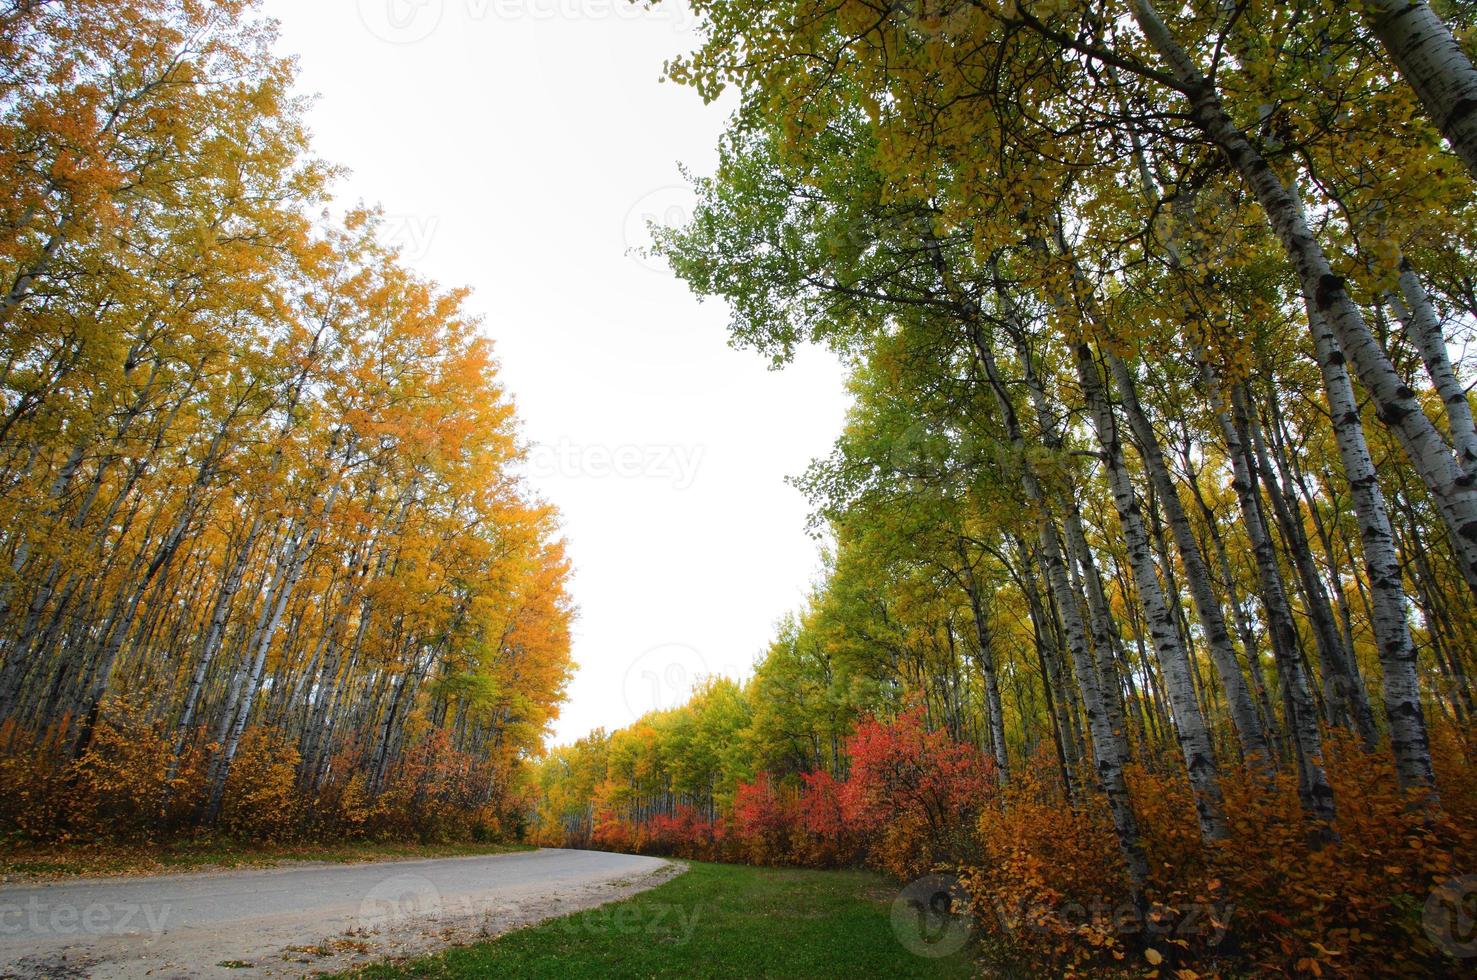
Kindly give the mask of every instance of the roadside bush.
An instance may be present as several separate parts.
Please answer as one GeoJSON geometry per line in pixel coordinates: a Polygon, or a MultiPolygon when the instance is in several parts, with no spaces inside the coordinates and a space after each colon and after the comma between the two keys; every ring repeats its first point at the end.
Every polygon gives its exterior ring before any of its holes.
{"type": "MultiPolygon", "coordinates": [[[[1048,965],[1048,972],[1151,972],[1160,964],[1173,976],[1454,976],[1459,963],[1433,945],[1422,924],[1423,907],[1435,886],[1475,870],[1473,825],[1447,810],[1431,813],[1397,790],[1392,761],[1383,752],[1367,753],[1347,737],[1335,735],[1326,742],[1326,768],[1338,801],[1334,841],[1321,847],[1298,802],[1294,777],[1284,774],[1271,780],[1240,767],[1222,773],[1231,837],[1212,846],[1200,843],[1188,785],[1175,769],[1132,770],[1130,788],[1150,869],[1141,908],[1131,901],[1109,814],[1096,795],[1074,804],[1062,798],[1050,759],[1040,758],[1020,771],[978,819],[980,857],[962,875],[979,927],[1018,962],[1048,965]]],[[[1442,784],[1462,813],[1472,788],[1448,759],[1442,784]]]]}
{"type": "Polygon", "coordinates": [[[302,827],[300,802],[296,789],[296,768],[300,759],[296,747],[285,739],[261,727],[252,726],[243,733],[222,801],[220,824],[225,831],[241,839],[268,842],[280,842],[297,836],[302,827]]]}
{"type": "Polygon", "coordinates": [[[937,864],[958,860],[971,850],[975,821],[995,782],[992,766],[977,747],[954,741],[943,731],[927,731],[922,711],[914,708],[888,723],[873,719],[862,722],[846,744],[852,768],[842,799],[847,824],[865,841],[869,863],[904,880],[927,873],[937,864]]]}
{"type": "MultiPolygon", "coordinates": [[[[251,726],[243,733],[225,788],[216,830],[236,840],[272,843],[363,838],[429,842],[500,839],[512,825],[507,810],[522,804],[504,793],[489,798],[485,787],[501,785],[491,765],[454,751],[445,732],[436,729],[414,737],[390,765],[378,793],[371,793],[369,772],[360,747],[347,747],[333,756],[325,784],[309,796],[299,783],[299,755],[295,740],[268,726],[251,726]]],[[[38,738],[9,726],[0,732],[0,786],[0,837],[14,846],[71,843],[135,845],[199,832],[212,746],[197,736],[179,759],[172,759],[176,732],[125,698],[105,702],[83,746],[67,743],[67,731],[77,741],[76,726],[60,724],[38,738]]]]}

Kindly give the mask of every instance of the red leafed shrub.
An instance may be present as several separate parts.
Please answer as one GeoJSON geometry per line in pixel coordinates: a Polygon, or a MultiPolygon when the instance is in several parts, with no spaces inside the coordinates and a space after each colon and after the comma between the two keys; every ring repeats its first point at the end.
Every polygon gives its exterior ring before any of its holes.
{"type": "Polygon", "coordinates": [[[638,820],[631,817],[633,802],[624,788],[608,782],[596,786],[591,845],[603,849],[744,862],[829,867],[857,864],[864,855],[876,866],[907,878],[927,872],[940,862],[959,859],[969,853],[974,820],[995,781],[991,765],[977,748],[950,740],[946,733],[927,731],[921,711],[908,711],[893,722],[867,721],[846,743],[853,770],[846,782],[825,771],[802,772],[797,779],[781,781],[766,773],[737,785],[729,816],[710,822],[688,807],[638,820]]]}
{"type": "Polygon", "coordinates": [[[920,708],[903,713],[890,723],[873,719],[862,722],[846,744],[852,770],[842,798],[846,819],[854,831],[866,838],[869,862],[906,880],[927,872],[937,863],[954,860],[969,853],[975,819],[988,798],[994,782],[993,767],[975,746],[954,742],[944,731],[928,731],[920,708]]]}
{"type": "Polygon", "coordinates": [[[825,770],[802,774],[802,787],[799,811],[801,835],[795,836],[793,862],[807,866],[834,867],[855,863],[861,852],[861,841],[846,817],[844,801],[845,785],[825,770]]]}
{"type": "Polygon", "coordinates": [[[796,829],[796,809],[766,773],[762,773],[754,781],[738,784],[733,809],[733,833],[738,842],[742,859],[752,864],[781,864],[790,862],[792,831],[796,829]]]}
{"type": "Polygon", "coordinates": [[[643,852],[652,854],[670,855],[697,860],[711,860],[714,856],[716,844],[713,824],[701,815],[692,806],[683,805],[676,807],[672,815],[658,815],[650,819],[644,826],[645,838],[643,852]]]}

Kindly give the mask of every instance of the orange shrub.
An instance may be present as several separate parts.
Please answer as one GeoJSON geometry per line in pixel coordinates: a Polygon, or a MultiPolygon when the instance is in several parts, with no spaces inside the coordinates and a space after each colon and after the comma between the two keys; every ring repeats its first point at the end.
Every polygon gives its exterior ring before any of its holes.
{"type": "Polygon", "coordinates": [[[1438,812],[1425,811],[1397,790],[1393,765],[1385,752],[1366,753],[1346,737],[1334,736],[1327,743],[1326,767],[1338,801],[1335,841],[1320,848],[1298,802],[1294,778],[1286,773],[1271,780],[1237,767],[1222,772],[1230,839],[1208,846],[1200,841],[1188,788],[1180,771],[1131,770],[1130,787],[1150,870],[1141,911],[1131,903],[1111,821],[1096,794],[1072,807],[1062,797],[1049,759],[1041,758],[1021,770],[979,820],[980,857],[962,876],[980,927],[1002,943],[1007,956],[1052,972],[1152,972],[1156,962],[1172,975],[1344,976],[1459,976],[1463,962],[1443,953],[1423,928],[1422,911],[1435,886],[1474,871],[1477,837],[1468,811],[1473,790],[1470,771],[1450,758],[1452,742],[1438,739],[1442,792],[1454,805],[1438,812]]]}
{"type": "Polygon", "coordinates": [[[227,781],[222,803],[220,825],[228,832],[245,840],[280,841],[294,836],[300,828],[300,808],[296,785],[296,769],[300,759],[297,750],[287,739],[254,725],[244,732],[227,781]]]}

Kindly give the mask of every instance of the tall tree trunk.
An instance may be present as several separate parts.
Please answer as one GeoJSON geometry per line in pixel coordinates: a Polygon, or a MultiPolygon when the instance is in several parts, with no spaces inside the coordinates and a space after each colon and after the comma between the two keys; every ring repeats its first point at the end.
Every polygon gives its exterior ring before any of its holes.
{"type": "Polygon", "coordinates": [[[1477,473],[1477,429],[1465,386],[1461,383],[1451,362],[1440,319],[1419,277],[1408,259],[1402,258],[1399,279],[1400,293],[1389,295],[1391,306],[1420,354],[1428,376],[1445,407],[1450,435],[1462,466],[1469,475],[1477,473]]]}
{"type": "Polygon", "coordinates": [[[1257,198],[1300,283],[1307,304],[1323,319],[1373,400],[1380,420],[1389,427],[1427,488],[1451,534],[1454,549],[1467,569],[1477,572],[1477,485],[1469,478],[1423,408],[1416,393],[1405,384],[1370,329],[1341,276],[1336,275],[1325,252],[1305,220],[1295,197],[1225,110],[1218,91],[1169,31],[1151,0],[1132,0],[1133,14],[1151,47],[1156,50],[1190,104],[1191,118],[1211,142],[1218,146],[1257,198]]]}
{"type": "Polygon", "coordinates": [[[1447,26],[1425,0],[1360,0],[1366,23],[1385,48],[1404,79],[1413,88],[1433,123],[1447,140],[1473,176],[1477,178],[1477,71],[1447,26]]]}
{"type": "Polygon", "coordinates": [[[1121,359],[1109,351],[1106,358],[1142,459],[1164,509],[1212,660],[1225,690],[1230,712],[1244,755],[1252,765],[1265,769],[1270,765],[1267,742],[1252,699],[1239,666],[1220,602],[1214,591],[1208,566],[1172,479],[1157,437],[1139,401],[1134,379],[1121,359]]]}
{"type": "Polygon", "coordinates": [[[993,351],[982,333],[978,319],[971,317],[965,325],[979,358],[1019,462],[1022,487],[1028,503],[1036,513],[1042,559],[1061,620],[1090,733],[1096,773],[1100,787],[1107,798],[1135,904],[1142,904],[1148,864],[1140,841],[1137,821],[1122,770],[1129,757],[1124,733],[1111,724],[1079,609],[1078,600],[1069,583],[1060,534],[1049,509],[1044,493],[1025,450],[1025,442],[1013,404],[999,374],[993,351]]]}
{"type": "Polygon", "coordinates": [[[1193,790],[1202,836],[1209,841],[1228,837],[1213,745],[1195,691],[1187,652],[1183,645],[1156,571],[1138,498],[1124,462],[1117,422],[1106,396],[1097,364],[1087,343],[1075,344],[1075,358],[1079,380],[1082,385],[1125,540],[1129,565],[1174,715],[1175,728],[1193,790]]]}
{"type": "MultiPolygon", "coordinates": [[[[1278,479],[1265,440],[1244,385],[1232,390],[1242,416],[1248,420],[1249,448],[1255,455],[1256,469],[1272,507],[1274,518],[1283,538],[1286,551],[1301,583],[1305,611],[1311,626],[1323,673],[1323,696],[1330,723],[1359,731],[1358,719],[1349,698],[1356,685],[1352,678],[1352,652],[1346,649],[1321,577],[1312,559],[1311,550],[1295,500],[1278,479]]],[[[1373,733],[1360,731],[1366,742],[1372,743],[1375,737],[1373,733]]]]}
{"type": "Polygon", "coordinates": [[[1319,313],[1309,309],[1317,356],[1329,401],[1330,417],[1358,518],[1373,612],[1372,626],[1382,664],[1384,704],[1401,788],[1434,793],[1434,775],[1420,697],[1415,648],[1406,616],[1404,586],[1394,536],[1373,460],[1366,445],[1355,396],[1338,343],[1319,313]]]}
{"type": "Polygon", "coordinates": [[[1257,491],[1257,481],[1248,447],[1244,414],[1238,411],[1234,420],[1209,365],[1201,360],[1202,373],[1209,388],[1232,466],[1232,481],[1242,512],[1242,525],[1248,537],[1258,570],[1262,603],[1282,695],[1284,722],[1298,763],[1299,793],[1303,808],[1316,819],[1331,825],[1335,815],[1335,799],[1322,766],[1322,750],[1318,719],[1301,658],[1299,638],[1283,586],[1280,569],[1257,491]]]}
{"type": "Polygon", "coordinates": [[[991,750],[1000,780],[1005,783],[1009,775],[1009,763],[1006,745],[1003,714],[991,634],[988,617],[975,572],[963,538],[959,538],[956,542],[958,556],[962,566],[961,580],[969,598],[978,647],[978,657],[985,684],[986,703],[991,750]]]}

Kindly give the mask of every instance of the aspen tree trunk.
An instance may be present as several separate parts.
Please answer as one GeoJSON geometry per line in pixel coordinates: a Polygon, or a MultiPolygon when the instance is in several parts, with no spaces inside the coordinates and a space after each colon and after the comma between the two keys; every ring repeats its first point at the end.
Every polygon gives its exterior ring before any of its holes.
{"type": "Polygon", "coordinates": [[[1231,395],[1241,417],[1247,420],[1248,447],[1254,454],[1257,473],[1272,507],[1273,515],[1301,587],[1305,611],[1311,626],[1323,673],[1324,700],[1329,722],[1353,730],[1353,711],[1347,696],[1354,684],[1349,677],[1351,655],[1345,650],[1323,582],[1311,559],[1310,547],[1298,515],[1293,513],[1294,503],[1278,480],[1263,435],[1243,386],[1237,386],[1231,395]]]}
{"type": "MultiPolygon", "coordinates": [[[[1446,646],[1448,653],[1444,679],[1452,686],[1445,692],[1454,703],[1459,696],[1467,716],[1477,715],[1477,699],[1471,687],[1462,657],[1461,633],[1454,622],[1442,592],[1441,585],[1424,544],[1408,530],[1402,537],[1401,550],[1419,587],[1420,605],[1423,613],[1432,624],[1431,638],[1433,648],[1446,646]]],[[[1404,518],[1407,529],[1415,525],[1415,518],[1402,493],[1393,498],[1397,509],[1404,518]]]]}
{"type": "Polygon", "coordinates": [[[1202,359],[1200,369],[1210,392],[1232,467],[1232,484],[1242,511],[1242,524],[1248,536],[1259,574],[1262,603],[1282,695],[1284,724],[1298,763],[1299,795],[1304,809],[1315,818],[1331,825],[1335,815],[1335,799],[1322,766],[1322,749],[1317,713],[1300,656],[1300,642],[1283,586],[1271,537],[1256,489],[1257,483],[1248,451],[1244,417],[1232,418],[1210,366],[1202,359]]]}
{"type": "MultiPolygon", "coordinates": [[[[61,229],[51,234],[39,254],[28,267],[18,273],[4,296],[0,296],[0,327],[8,325],[11,315],[31,294],[35,281],[46,273],[67,238],[61,229]]],[[[63,229],[70,222],[63,220],[63,229]]]]}
{"type": "MultiPolygon", "coordinates": [[[[1151,487],[1143,498],[1147,507],[1149,535],[1172,618],[1176,624],[1182,645],[1189,656],[1194,680],[1203,710],[1208,716],[1222,710],[1217,701],[1222,689],[1206,681],[1199,659],[1194,655],[1193,631],[1181,599],[1181,590],[1176,577],[1177,572],[1165,534],[1156,496],[1151,487]]],[[[1213,742],[1216,734],[1212,725],[1208,724],[1213,742]]]]}
{"type": "MultiPolygon", "coordinates": [[[[1282,448],[1278,447],[1278,465],[1293,476],[1291,483],[1304,495],[1304,502],[1316,536],[1324,555],[1328,572],[1327,576],[1342,630],[1343,649],[1349,652],[1349,701],[1353,706],[1357,729],[1368,745],[1377,744],[1378,737],[1366,685],[1358,662],[1352,605],[1340,571],[1342,565],[1337,545],[1342,544],[1351,565],[1359,554],[1347,533],[1332,534],[1302,474],[1294,466],[1289,470],[1282,448]]],[[[1363,578],[1355,574],[1353,579],[1368,621],[1374,616],[1365,591],[1363,578]]],[[[1319,481],[1323,489],[1333,486],[1333,475],[1325,471],[1319,481]]]]}
{"type": "Polygon", "coordinates": [[[1130,758],[1124,694],[1113,637],[1116,630],[1097,567],[1088,544],[1074,498],[1069,494],[1063,524],[1063,532],[1069,579],[1075,594],[1084,597],[1088,614],[1087,625],[1091,651],[1103,697],[1103,706],[1113,730],[1125,738],[1125,759],[1130,758]]]}
{"type": "MultiPolygon", "coordinates": [[[[340,672],[344,648],[334,639],[333,669],[326,672],[331,684],[326,692],[320,691],[313,712],[309,713],[301,755],[301,779],[306,786],[316,791],[327,772],[332,754],[337,712],[342,690],[349,682],[357,665],[359,650],[367,632],[373,609],[372,598],[365,594],[362,584],[346,599],[345,610],[353,603],[358,606],[358,621],[354,636],[348,646],[348,665],[340,672]]],[[[377,580],[384,575],[394,553],[394,545],[403,530],[416,485],[413,478],[407,485],[389,521],[386,533],[380,535],[371,547],[374,558],[373,573],[361,565],[361,577],[367,580],[377,580]]]]}
{"type": "Polygon", "coordinates": [[[1404,327],[1407,335],[1416,346],[1434,388],[1444,404],[1453,444],[1462,467],[1469,476],[1477,472],[1477,429],[1465,386],[1461,383],[1451,362],[1440,319],[1419,277],[1408,260],[1402,257],[1399,280],[1400,292],[1389,296],[1392,308],[1404,327]]]}
{"type": "Polygon", "coordinates": [[[1171,615],[1154,563],[1138,499],[1124,461],[1116,419],[1108,402],[1096,362],[1086,342],[1074,344],[1077,371],[1087,402],[1126,544],[1129,565],[1173,711],[1178,739],[1192,786],[1202,836],[1209,841],[1223,839],[1230,834],[1225,820],[1214,750],[1193,685],[1189,659],[1171,615]]]}
{"type": "Polygon", "coordinates": [[[176,726],[176,736],[169,772],[173,776],[190,738],[205,681],[213,665],[225,635],[230,609],[243,582],[247,568],[262,522],[262,511],[257,511],[242,541],[237,548],[235,557],[225,578],[219,588],[198,653],[176,726]]]}
{"type": "Polygon", "coordinates": [[[328,520],[340,487],[340,480],[335,479],[326,496],[315,526],[310,531],[300,526],[291,538],[286,552],[280,560],[277,579],[269,591],[257,626],[247,650],[249,669],[238,674],[222,720],[221,747],[211,768],[204,819],[212,824],[219,818],[227,778],[256,699],[269,650],[275,633],[324,522],[328,520]]]}
{"type": "Polygon", "coordinates": [[[1454,550],[1466,568],[1477,571],[1477,488],[1424,411],[1415,392],[1406,385],[1375,338],[1341,277],[1335,274],[1327,256],[1304,219],[1299,204],[1278,175],[1234,123],[1224,107],[1219,94],[1166,27],[1151,0],[1131,0],[1135,19],[1189,100],[1192,120],[1223,153],[1258,199],[1270,225],[1282,243],[1309,306],[1323,318],[1374,403],[1381,420],[1392,430],[1411,464],[1427,488],[1451,534],[1454,550]]]}
{"type": "Polygon", "coordinates": [[[1330,419],[1354,501],[1371,595],[1372,623],[1382,667],[1385,707],[1400,785],[1406,789],[1428,790],[1434,803],[1434,775],[1420,697],[1416,651],[1405,612],[1404,583],[1389,516],[1363,432],[1354,391],[1338,343],[1320,314],[1310,308],[1310,324],[1315,340],[1315,349],[1329,399],[1330,419]]]}
{"type": "MultiPolygon", "coordinates": [[[[1059,533],[1048,513],[1042,520],[1041,548],[1049,579],[1063,622],[1090,734],[1098,780],[1108,800],[1136,902],[1140,899],[1141,891],[1147,876],[1147,863],[1139,839],[1137,821],[1124,779],[1123,768],[1130,755],[1121,728],[1115,729],[1105,706],[1106,702],[1099,680],[1099,672],[1090,652],[1087,637],[1067,574],[1059,533]]],[[[1045,502],[1033,475],[1022,480],[1030,485],[1026,492],[1033,505],[1044,508],[1045,502]]]]}
{"type": "MultiPolygon", "coordinates": [[[[1338,648],[1344,659],[1340,666],[1338,696],[1352,717],[1354,728],[1366,746],[1371,749],[1378,745],[1379,735],[1365,685],[1355,655],[1355,645],[1347,597],[1335,558],[1335,551],[1320,512],[1317,499],[1308,486],[1304,475],[1287,449],[1286,425],[1275,399],[1268,399],[1267,407],[1271,418],[1271,446],[1274,462],[1281,474],[1287,505],[1301,516],[1301,506],[1306,506],[1309,518],[1328,558],[1329,584],[1339,608],[1339,637],[1338,648]]],[[[1321,586],[1325,579],[1313,560],[1313,549],[1300,521],[1295,531],[1299,534],[1299,554],[1306,560],[1310,576],[1321,586]]],[[[1356,433],[1360,444],[1364,446],[1362,424],[1356,433]]],[[[1257,439],[1264,437],[1266,432],[1255,426],[1257,439]]],[[[1363,592],[1362,579],[1356,574],[1353,578],[1363,592]]],[[[1357,554],[1351,546],[1348,553],[1352,563],[1357,554]]],[[[1323,487],[1333,487],[1331,477],[1326,477],[1323,487]]],[[[1351,386],[1346,394],[1351,401],[1353,397],[1351,386]]],[[[1327,615],[1332,621],[1334,612],[1330,608],[1327,615]]],[[[1329,601],[1324,591],[1322,600],[1325,604],[1329,601]]]]}
{"type": "MultiPolygon", "coordinates": [[[[172,777],[191,735],[204,682],[214,664],[224,641],[232,607],[242,584],[259,535],[263,527],[264,510],[259,503],[254,510],[251,523],[216,599],[176,729],[176,739],[169,772],[172,777]]],[[[294,414],[299,405],[326,326],[326,313],[308,349],[306,365],[297,372],[284,404],[285,418],[277,434],[277,443],[273,450],[268,472],[278,473],[283,457],[282,445],[295,427],[294,414]]],[[[220,743],[227,730],[225,719],[235,710],[235,685],[228,694],[221,731],[216,741],[220,743]]],[[[252,501],[247,497],[247,506],[251,507],[252,501]]]]}
{"type": "MultiPolygon", "coordinates": [[[[1232,717],[1241,738],[1244,757],[1271,770],[1271,733],[1276,723],[1262,675],[1255,631],[1239,601],[1235,580],[1213,513],[1196,484],[1187,444],[1184,453],[1192,489],[1203,513],[1236,619],[1264,723],[1251,731],[1242,728],[1242,719],[1247,718],[1244,683],[1204,558],[1172,481],[1152,428],[1138,400],[1134,379],[1119,357],[1109,352],[1109,363],[1120,392],[1130,424],[1137,437],[1145,463],[1166,506],[1201,623],[1232,708],[1232,717]]],[[[1151,206],[1157,203],[1156,183],[1149,169],[1138,134],[1133,131],[1131,139],[1142,195],[1151,206]]],[[[1172,268],[1182,268],[1181,251],[1172,237],[1165,244],[1172,268]]],[[[1115,69],[1109,73],[1117,84],[1115,69]]]]}
{"type": "Polygon", "coordinates": [[[1022,486],[1029,504],[1036,511],[1042,560],[1063,626],[1091,736],[1096,775],[1109,805],[1135,904],[1141,904],[1148,871],[1146,858],[1140,841],[1136,817],[1128,793],[1123,767],[1129,756],[1121,727],[1115,730],[1107,714],[1097,667],[1093,660],[1075,596],[1068,578],[1060,534],[1048,508],[1042,488],[1025,453],[1025,442],[1014,407],[1002,382],[991,347],[981,334],[978,322],[971,317],[967,327],[1021,465],[1022,486]]]}
{"type": "MultiPolygon", "coordinates": [[[[1091,655],[1098,677],[1103,709],[1112,730],[1124,741],[1123,758],[1126,762],[1132,756],[1128,748],[1123,689],[1113,639],[1116,630],[1097,567],[1082,527],[1080,511],[1075,494],[1067,493],[1064,497],[1065,509],[1063,524],[1066,563],[1070,582],[1076,594],[1085,597],[1089,616],[1087,624],[1091,655]]],[[[1032,357],[1019,330],[1012,330],[1012,341],[1037,418],[1043,444],[1050,450],[1063,450],[1063,441],[1044,389],[1036,373],[1032,357]]],[[[1001,298],[1011,318],[1016,318],[1013,300],[1002,292],[1001,298]]],[[[988,370],[995,372],[993,360],[988,370]]]]}
{"type": "Polygon", "coordinates": [[[964,541],[961,537],[956,543],[958,555],[962,566],[962,580],[969,598],[979,651],[979,661],[985,682],[986,704],[991,748],[1000,781],[1007,782],[1009,774],[1009,763],[1006,745],[1002,707],[992,641],[988,618],[975,574],[974,565],[970,560],[964,541]]]}
{"type": "MultiPolygon", "coordinates": [[[[92,441],[84,437],[76,439],[67,458],[48,487],[48,507],[45,512],[46,520],[60,520],[61,501],[80,469],[92,441]]],[[[149,376],[140,387],[139,392],[109,437],[108,445],[110,449],[120,445],[134,423],[146,410],[150,394],[161,368],[161,361],[156,358],[152,363],[149,376]]],[[[82,527],[103,483],[108,464],[100,459],[89,491],[68,524],[75,529],[82,527]]],[[[12,580],[18,578],[30,554],[32,537],[24,528],[11,560],[12,580]]],[[[135,343],[125,357],[122,373],[125,380],[131,376],[143,352],[140,343],[135,343]]],[[[0,620],[4,619],[10,607],[10,587],[8,583],[0,587],[0,620]]],[[[39,598],[33,598],[31,608],[43,607],[50,597],[50,587],[55,585],[55,575],[51,575],[39,598]]],[[[130,480],[120,495],[125,495],[134,485],[130,480]]],[[[0,684],[0,698],[5,693],[0,684]]]]}
{"type": "Polygon", "coordinates": [[[1065,712],[1070,711],[1070,706],[1057,707],[1057,692],[1065,690],[1054,654],[1058,649],[1058,632],[1048,618],[1047,610],[1040,594],[1040,586],[1034,570],[1036,559],[1019,536],[1011,535],[1021,568],[1020,582],[1025,595],[1031,620],[1047,710],[1059,766],[1068,799],[1076,798],[1073,771],[1077,761],[1075,744],[1065,712]]]}
{"type": "Polygon", "coordinates": [[[1235,615],[1256,697],[1263,721],[1266,743],[1270,746],[1279,739],[1275,715],[1267,691],[1257,639],[1257,630],[1242,605],[1236,579],[1222,535],[1216,525],[1217,516],[1201,492],[1194,471],[1186,459],[1190,488],[1201,511],[1230,607],[1235,615]]]}
{"type": "Polygon", "coordinates": [[[1036,512],[1041,543],[1041,558],[1063,627],[1067,647],[1072,658],[1091,737],[1098,781],[1108,800],[1135,903],[1142,904],[1142,891],[1147,875],[1147,864],[1122,768],[1129,756],[1121,722],[1115,727],[1106,712],[1097,667],[1091,657],[1076,598],[1068,580],[1061,539],[1025,450],[1025,441],[1013,403],[1001,379],[992,348],[982,333],[978,305],[964,296],[953,281],[936,242],[930,235],[925,240],[938,275],[964,311],[963,325],[980,361],[1014,450],[1020,460],[1022,485],[1029,503],[1036,512]]]}
{"type": "Polygon", "coordinates": [[[1365,22],[1384,47],[1405,80],[1413,88],[1433,123],[1447,140],[1473,176],[1477,178],[1477,72],[1448,27],[1424,0],[1359,0],[1365,22]]]}
{"type": "MultiPolygon", "coordinates": [[[[37,665],[33,652],[33,644],[47,605],[53,597],[63,566],[60,558],[52,560],[48,570],[26,604],[25,614],[14,639],[6,645],[5,659],[0,665],[0,720],[8,719],[18,706],[18,700],[27,678],[37,665]]],[[[84,461],[87,441],[79,439],[74,445],[67,459],[49,485],[48,494],[51,505],[45,513],[48,519],[59,520],[62,498],[84,461]]],[[[31,552],[32,536],[24,528],[11,559],[11,574],[0,588],[0,623],[5,619],[11,608],[14,584],[20,582],[31,552]]],[[[68,525],[78,527],[79,516],[75,516],[68,525]]],[[[80,518],[85,520],[85,511],[79,507],[80,518]]]]}
{"type": "Polygon", "coordinates": [[[1230,711],[1244,755],[1252,765],[1265,769],[1270,766],[1267,742],[1252,699],[1239,666],[1220,602],[1214,591],[1208,566],[1172,479],[1157,437],[1139,401],[1134,380],[1122,360],[1110,352],[1105,355],[1123,407],[1142,459],[1164,508],[1211,658],[1225,690],[1230,711]]]}

